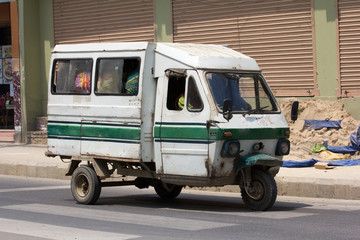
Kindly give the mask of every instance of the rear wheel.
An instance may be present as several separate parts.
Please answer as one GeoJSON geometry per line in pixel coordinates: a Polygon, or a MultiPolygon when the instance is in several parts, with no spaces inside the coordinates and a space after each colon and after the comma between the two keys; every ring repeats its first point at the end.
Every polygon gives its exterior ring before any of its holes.
{"type": "Polygon", "coordinates": [[[101,184],[99,179],[92,167],[86,166],[81,166],[76,168],[72,176],[71,183],[71,188],[72,194],[74,198],[78,203],[91,205],[95,203],[98,199],[100,195],[101,191],[101,184]]]}
{"type": "Polygon", "coordinates": [[[250,186],[241,186],[241,190],[242,198],[244,202],[250,209],[260,211],[264,211],[270,208],[274,203],[276,199],[277,195],[277,188],[276,183],[273,176],[268,172],[260,170],[254,170],[252,173],[252,181],[250,186]]]}
{"type": "Polygon", "coordinates": [[[159,184],[154,185],[154,188],[157,194],[162,198],[167,200],[176,198],[180,193],[182,189],[182,186],[175,185],[171,184],[167,184],[162,182],[157,183],[159,184]]]}

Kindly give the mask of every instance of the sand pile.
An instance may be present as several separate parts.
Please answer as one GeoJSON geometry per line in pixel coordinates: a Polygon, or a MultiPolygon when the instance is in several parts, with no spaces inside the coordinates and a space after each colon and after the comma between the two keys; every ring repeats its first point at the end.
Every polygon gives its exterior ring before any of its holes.
{"type": "MultiPolygon", "coordinates": [[[[328,141],[328,144],[334,146],[339,146],[350,145],[350,134],[355,131],[356,131],[360,123],[360,121],[353,118],[344,108],[343,103],[336,101],[314,100],[304,100],[304,101],[293,98],[289,99],[283,99],[279,101],[280,106],[289,124],[291,132],[290,138],[291,146],[290,155],[284,157],[284,160],[308,160],[312,158],[321,159],[317,153],[312,153],[313,145],[314,143],[321,144],[325,141],[328,141]],[[324,128],[320,130],[307,130],[305,127],[305,120],[342,120],[341,125],[342,128],[338,130],[324,128]],[[298,119],[294,124],[291,120],[291,106],[294,101],[299,101],[299,112],[298,119]]],[[[352,158],[360,158],[359,154],[355,154],[352,158]]]]}

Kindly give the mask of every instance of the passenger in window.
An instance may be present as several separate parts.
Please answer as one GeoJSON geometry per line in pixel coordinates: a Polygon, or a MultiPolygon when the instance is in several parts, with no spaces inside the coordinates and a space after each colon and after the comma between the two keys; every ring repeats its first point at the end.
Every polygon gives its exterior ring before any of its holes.
{"type": "MultiPolygon", "coordinates": [[[[198,110],[202,109],[202,102],[195,88],[195,91],[189,91],[188,96],[187,108],[190,110],[198,110]]],[[[182,110],[184,107],[185,103],[185,99],[184,94],[180,94],[177,99],[175,105],[175,109],[178,110],[182,110]]]]}
{"type": "Polygon", "coordinates": [[[119,89],[119,79],[117,78],[115,73],[110,69],[104,69],[100,75],[100,76],[97,82],[97,92],[100,93],[120,93],[119,89]]]}
{"type": "Polygon", "coordinates": [[[78,74],[76,75],[75,82],[76,92],[81,93],[90,93],[90,83],[91,75],[90,70],[91,66],[87,66],[87,64],[81,64],[78,68],[77,70],[78,74]]]}
{"type": "Polygon", "coordinates": [[[130,60],[128,65],[125,65],[124,72],[127,77],[125,85],[125,92],[128,94],[136,94],[138,89],[139,75],[139,67],[138,60],[130,60]]]}
{"type": "Polygon", "coordinates": [[[185,104],[185,100],[184,93],[183,93],[181,94],[180,94],[176,100],[175,105],[175,110],[183,110],[185,104]]]}

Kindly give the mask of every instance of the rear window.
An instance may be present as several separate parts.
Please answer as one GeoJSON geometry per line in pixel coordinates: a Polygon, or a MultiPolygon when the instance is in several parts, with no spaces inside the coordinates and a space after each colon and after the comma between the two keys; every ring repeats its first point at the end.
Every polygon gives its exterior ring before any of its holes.
{"type": "Polygon", "coordinates": [[[90,94],[91,90],[92,72],[92,67],[93,59],[59,59],[54,61],[52,79],[52,85],[51,92],[54,94],[73,94],[86,95],[90,94]]]}

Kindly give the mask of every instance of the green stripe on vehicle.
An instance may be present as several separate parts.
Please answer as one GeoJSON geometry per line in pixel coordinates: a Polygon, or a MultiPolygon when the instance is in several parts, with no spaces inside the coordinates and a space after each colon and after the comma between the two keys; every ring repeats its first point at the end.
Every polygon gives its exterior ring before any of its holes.
{"type": "Polygon", "coordinates": [[[264,128],[242,129],[236,129],[230,128],[222,129],[210,127],[209,131],[206,127],[196,127],[174,126],[155,126],[154,131],[154,138],[179,139],[196,139],[223,140],[249,140],[266,139],[270,139],[287,138],[285,132],[290,128],[264,128]],[[225,132],[231,132],[233,136],[229,137],[224,137],[223,134],[225,132]]]}
{"type": "Polygon", "coordinates": [[[140,128],[120,127],[112,127],[93,125],[82,125],[52,124],[48,124],[48,136],[70,136],[85,137],[100,138],[98,139],[104,138],[119,139],[136,140],[140,140],[140,128]]]}
{"type": "Polygon", "coordinates": [[[81,129],[81,137],[88,137],[107,138],[124,139],[139,140],[140,138],[140,129],[132,128],[110,128],[106,127],[90,126],[82,126],[81,129]]]}
{"type": "Polygon", "coordinates": [[[62,124],[56,125],[48,124],[47,128],[48,134],[49,135],[56,135],[75,136],[80,136],[80,130],[81,126],[79,125],[72,125],[62,124]]]}

